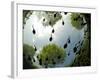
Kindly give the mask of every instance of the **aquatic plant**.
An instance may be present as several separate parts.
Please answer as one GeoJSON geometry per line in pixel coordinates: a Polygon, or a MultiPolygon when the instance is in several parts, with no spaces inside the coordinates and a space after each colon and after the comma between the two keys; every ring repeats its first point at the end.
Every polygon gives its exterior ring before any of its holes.
{"type": "Polygon", "coordinates": [[[55,44],[49,44],[45,46],[44,46],[42,50],[40,52],[39,59],[40,65],[41,65],[46,68],[49,67],[54,67],[55,65],[63,62],[65,58],[66,54],[65,50],[57,45],[55,44]]]}
{"type": "Polygon", "coordinates": [[[42,22],[43,26],[52,26],[52,28],[54,24],[55,25],[57,21],[61,19],[62,18],[62,14],[61,16],[60,12],[50,11],[39,11],[35,12],[35,13],[39,19],[40,21],[42,18],[42,22]]]}
{"type": "Polygon", "coordinates": [[[80,54],[75,58],[74,62],[69,66],[90,66],[91,64],[91,60],[90,47],[89,39],[85,39],[83,44],[82,47],[77,54],[80,54]]]}
{"type": "Polygon", "coordinates": [[[79,30],[83,28],[85,26],[82,26],[83,20],[83,18],[82,18],[80,13],[71,13],[71,22],[72,26],[79,30]]]}
{"type": "Polygon", "coordinates": [[[23,69],[36,68],[33,64],[32,61],[34,53],[35,55],[35,50],[32,46],[25,44],[23,46],[23,69]]]}
{"type": "Polygon", "coordinates": [[[31,10],[23,10],[23,24],[26,24],[26,20],[29,18],[33,11],[31,10]]]}

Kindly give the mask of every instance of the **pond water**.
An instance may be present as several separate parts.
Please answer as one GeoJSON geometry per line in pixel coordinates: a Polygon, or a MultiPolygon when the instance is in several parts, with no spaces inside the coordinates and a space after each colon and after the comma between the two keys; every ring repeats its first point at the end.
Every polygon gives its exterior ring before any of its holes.
{"type": "Polygon", "coordinates": [[[61,64],[57,64],[56,67],[60,67],[69,66],[74,60],[76,56],[75,53],[79,51],[81,47],[80,44],[79,44],[78,44],[80,40],[80,43],[84,40],[84,28],[88,26],[87,25],[83,26],[85,27],[79,30],[72,26],[71,21],[71,14],[73,13],[67,13],[67,15],[65,15],[62,11],[61,16],[62,14],[62,18],[56,22],[53,26],[53,27],[49,25],[47,26],[45,26],[41,23],[43,23],[42,21],[44,17],[40,19],[38,18],[36,14],[32,13],[32,14],[26,22],[25,27],[24,25],[23,36],[23,40],[25,41],[22,41],[26,44],[32,45],[33,47],[36,46],[37,50],[34,56],[35,60],[37,61],[34,63],[40,66],[38,60],[36,56],[38,56],[36,55],[40,53],[39,52],[43,47],[44,46],[51,43],[54,43],[62,47],[63,47],[66,42],[68,42],[69,37],[70,39],[70,43],[67,43],[67,48],[65,49],[66,51],[66,55],[67,55],[64,62],[61,64]],[[49,38],[50,38],[52,31],[53,28],[55,32],[52,34],[52,38],[53,38],[51,42],[50,43],[49,38]],[[76,45],[78,47],[76,52],[73,51],[73,50],[76,45]],[[34,35],[32,32],[33,28],[34,28],[36,32],[34,35]],[[64,25],[63,26],[62,21],[64,21],[64,25]]]}

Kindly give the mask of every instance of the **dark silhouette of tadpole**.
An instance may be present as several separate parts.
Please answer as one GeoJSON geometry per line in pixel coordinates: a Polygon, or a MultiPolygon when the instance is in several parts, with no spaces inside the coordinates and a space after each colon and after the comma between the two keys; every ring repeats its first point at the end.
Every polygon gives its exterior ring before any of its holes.
{"type": "Polygon", "coordinates": [[[82,41],[81,44],[82,47],[84,41],[82,41]]]}
{"type": "Polygon", "coordinates": [[[42,20],[45,21],[45,18],[42,20]]]}
{"type": "Polygon", "coordinates": [[[62,21],[62,25],[64,25],[64,21],[62,21]]]}
{"type": "Polygon", "coordinates": [[[29,56],[28,55],[28,60],[31,61],[31,57],[29,56]]]}
{"type": "Polygon", "coordinates": [[[55,61],[52,62],[55,66],[56,62],[55,61]]]}
{"type": "Polygon", "coordinates": [[[56,16],[56,12],[54,15],[54,19],[56,16]]]}
{"type": "Polygon", "coordinates": [[[62,57],[59,55],[58,58],[59,59],[62,57]]]}
{"type": "Polygon", "coordinates": [[[70,56],[70,52],[68,52],[68,56],[70,56]]]}
{"type": "Polygon", "coordinates": [[[70,36],[68,39],[68,43],[72,42],[70,40],[70,36]]]}
{"type": "Polygon", "coordinates": [[[67,48],[67,42],[66,42],[63,47],[64,49],[67,48]]]}
{"type": "Polygon", "coordinates": [[[35,59],[33,57],[33,62],[35,62],[35,59]]]}
{"type": "Polygon", "coordinates": [[[49,41],[52,41],[53,37],[52,39],[52,34],[51,37],[50,36],[49,41]]]}
{"type": "Polygon", "coordinates": [[[37,51],[37,48],[35,46],[35,51],[37,51]]]}
{"type": "Polygon", "coordinates": [[[33,34],[36,34],[36,32],[32,24],[33,31],[32,29],[33,34]]]}
{"type": "Polygon", "coordinates": [[[64,12],[65,16],[67,13],[68,12],[64,12]]]}
{"type": "Polygon", "coordinates": [[[80,40],[78,43],[80,44],[80,40]]]}
{"type": "Polygon", "coordinates": [[[37,55],[38,60],[39,59],[39,55],[37,55]]]}
{"type": "Polygon", "coordinates": [[[55,31],[53,27],[52,32],[53,34],[55,31]]]}
{"type": "Polygon", "coordinates": [[[37,51],[37,49],[35,45],[34,46],[34,50],[37,51]]]}
{"type": "Polygon", "coordinates": [[[39,64],[42,65],[42,61],[43,60],[39,59],[39,64]]]}
{"type": "Polygon", "coordinates": [[[49,21],[49,25],[51,25],[51,21],[49,21]]]}
{"type": "Polygon", "coordinates": [[[24,25],[23,28],[24,30],[24,25]]]}
{"type": "Polygon", "coordinates": [[[81,23],[81,26],[84,26],[88,23],[81,23]]]}
{"type": "Polygon", "coordinates": [[[48,58],[46,58],[46,61],[48,61],[48,58]]]}
{"type": "Polygon", "coordinates": [[[53,60],[52,59],[52,64],[55,65],[57,63],[53,60]]]}
{"type": "Polygon", "coordinates": [[[73,49],[74,54],[77,50],[77,48],[75,46],[73,49]]]}
{"type": "Polygon", "coordinates": [[[45,68],[48,68],[48,66],[49,65],[45,64],[45,68]]]}

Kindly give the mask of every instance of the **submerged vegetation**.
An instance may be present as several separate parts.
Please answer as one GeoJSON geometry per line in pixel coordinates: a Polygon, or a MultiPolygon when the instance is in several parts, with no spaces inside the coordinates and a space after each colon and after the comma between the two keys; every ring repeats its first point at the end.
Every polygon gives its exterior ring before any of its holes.
{"type": "Polygon", "coordinates": [[[53,25],[55,25],[57,21],[61,19],[62,17],[60,13],[61,12],[48,11],[39,11],[27,10],[23,10],[23,24],[26,24],[26,20],[28,20],[30,16],[30,14],[31,16],[33,12],[36,14],[40,21],[41,18],[42,20],[43,27],[44,26],[49,26],[49,25],[53,27],[53,25]]]}
{"type": "Polygon", "coordinates": [[[26,44],[24,44],[23,47],[23,69],[29,69],[36,68],[38,67],[34,66],[32,62],[33,56],[35,53],[35,49],[33,47],[26,44]]]}
{"type": "Polygon", "coordinates": [[[45,46],[44,46],[42,50],[40,52],[39,59],[40,65],[44,66],[45,67],[54,67],[55,65],[63,62],[66,56],[66,53],[64,49],[60,47],[55,44],[49,44],[45,46]]]}
{"type": "Polygon", "coordinates": [[[33,11],[31,10],[23,10],[23,24],[26,24],[26,20],[29,19],[29,18],[33,11]]]}
{"type": "Polygon", "coordinates": [[[55,25],[57,21],[61,19],[62,17],[60,13],[61,12],[48,11],[37,11],[36,14],[38,17],[40,21],[42,18],[42,22],[43,26],[52,26],[52,28],[54,24],[55,25]]]}
{"type": "Polygon", "coordinates": [[[83,28],[82,24],[83,22],[83,18],[81,14],[79,13],[72,13],[71,16],[71,23],[75,28],[80,30],[81,29],[83,28]]]}
{"type": "Polygon", "coordinates": [[[90,66],[91,65],[91,61],[90,48],[89,40],[87,38],[84,42],[83,46],[82,47],[79,51],[78,53],[79,55],[78,54],[74,61],[71,65],[71,66],[75,67],[75,66],[79,67],[77,66],[90,66]]]}
{"type": "Polygon", "coordinates": [[[78,55],[77,55],[74,61],[70,66],[74,67],[77,66],[77,67],[80,66],[90,66],[91,64],[91,35],[90,37],[91,33],[91,27],[90,29],[91,25],[91,15],[89,14],[83,14],[84,18],[85,17],[87,24],[87,30],[84,30],[84,40],[83,44],[81,48],[77,54],[80,54],[78,55]]]}

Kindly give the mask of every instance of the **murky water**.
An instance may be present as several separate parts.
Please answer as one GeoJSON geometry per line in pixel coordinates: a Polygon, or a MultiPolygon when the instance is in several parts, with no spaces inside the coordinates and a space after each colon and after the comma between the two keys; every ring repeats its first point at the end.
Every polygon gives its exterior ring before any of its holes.
{"type": "MultiPolygon", "coordinates": [[[[39,65],[38,63],[38,59],[36,57],[38,53],[39,55],[39,51],[43,48],[44,45],[50,44],[48,43],[54,43],[62,47],[63,47],[66,42],[67,42],[68,38],[70,38],[70,43],[69,43],[67,48],[65,49],[66,51],[66,56],[67,54],[65,61],[63,62],[65,63],[55,65],[58,67],[60,67],[67,66],[71,64],[75,58],[75,53],[73,52],[73,48],[76,46],[78,46],[81,44],[76,44],[80,41],[80,43],[83,41],[84,37],[84,28],[80,30],[79,30],[72,26],[71,21],[71,13],[69,13],[66,15],[65,15],[62,13],[61,12],[62,17],[53,27],[49,26],[44,26],[42,25],[42,21],[38,19],[37,15],[36,15],[33,13],[29,18],[26,23],[24,27],[25,27],[23,31],[23,34],[24,38],[23,36],[24,43],[34,46],[34,44],[37,48],[37,51],[34,57],[36,61],[35,64],[39,65]],[[55,31],[53,35],[52,33],[52,38],[53,38],[52,42],[49,41],[49,39],[51,35],[52,29],[54,28],[55,31]],[[33,28],[33,26],[36,32],[36,33],[34,36],[32,32],[33,28]],[[64,25],[62,25],[62,21],[64,21],[64,25]],[[71,55],[68,56],[68,54],[69,54],[71,55]]],[[[78,52],[81,46],[80,46],[77,51],[78,52]]],[[[87,25],[84,26],[87,27],[87,25]]]]}

